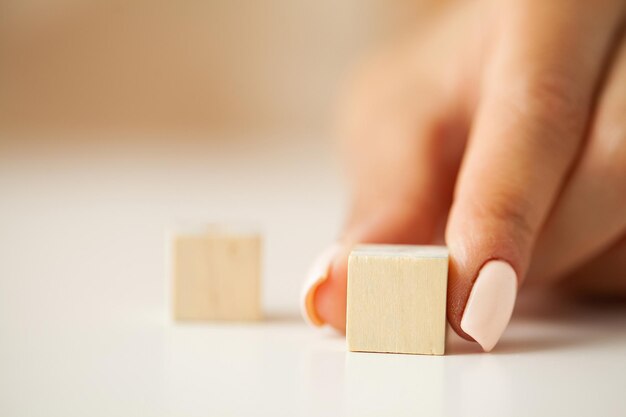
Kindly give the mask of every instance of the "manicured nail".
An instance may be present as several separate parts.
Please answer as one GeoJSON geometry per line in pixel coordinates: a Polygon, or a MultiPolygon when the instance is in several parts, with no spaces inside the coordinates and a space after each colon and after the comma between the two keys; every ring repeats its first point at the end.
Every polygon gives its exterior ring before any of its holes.
{"type": "Polygon", "coordinates": [[[494,260],[486,263],[480,271],[471,291],[461,322],[461,329],[479,343],[486,352],[490,352],[497,343],[509,322],[516,299],[517,287],[517,276],[511,265],[504,261],[494,260]]]}
{"type": "Polygon", "coordinates": [[[308,271],[301,293],[301,309],[302,315],[308,324],[318,327],[323,325],[324,321],[320,318],[315,309],[314,303],[314,299],[317,288],[327,279],[330,266],[332,262],[341,250],[341,245],[337,244],[333,244],[321,253],[316,259],[308,271]]]}

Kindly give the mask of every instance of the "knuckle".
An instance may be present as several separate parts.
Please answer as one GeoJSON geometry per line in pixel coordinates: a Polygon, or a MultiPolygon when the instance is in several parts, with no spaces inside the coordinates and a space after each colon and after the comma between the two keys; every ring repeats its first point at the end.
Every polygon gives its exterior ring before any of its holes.
{"type": "Polygon", "coordinates": [[[525,75],[518,77],[507,86],[499,91],[496,105],[502,105],[498,112],[501,117],[499,124],[505,130],[504,134],[510,134],[523,139],[523,146],[539,150],[557,161],[563,161],[570,160],[574,155],[582,139],[586,122],[586,102],[580,93],[580,89],[572,88],[572,83],[567,76],[560,74],[555,71],[549,72],[545,71],[540,74],[525,75]]]}
{"type": "Polygon", "coordinates": [[[584,128],[585,120],[585,102],[572,86],[570,81],[563,75],[553,72],[545,72],[541,74],[525,77],[514,86],[509,101],[512,112],[511,116],[519,129],[525,130],[530,140],[536,140],[538,145],[550,152],[562,155],[573,152],[584,128]]]}
{"type": "Polygon", "coordinates": [[[564,120],[568,122],[577,121],[583,111],[583,102],[576,93],[577,89],[572,87],[572,84],[567,77],[555,72],[545,72],[533,76],[525,82],[525,86],[522,90],[526,102],[529,103],[530,111],[534,114],[542,115],[553,120],[564,120]]]}

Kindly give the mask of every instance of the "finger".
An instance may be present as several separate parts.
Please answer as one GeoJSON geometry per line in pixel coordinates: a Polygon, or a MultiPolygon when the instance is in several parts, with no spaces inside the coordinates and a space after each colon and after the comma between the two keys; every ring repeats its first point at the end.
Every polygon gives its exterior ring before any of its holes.
{"type": "Polygon", "coordinates": [[[367,175],[361,178],[350,219],[341,240],[341,247],[325,260],[331,264],[315,270],[303,297],[308,306],[306,313],[313,324],[328,324],[345,332],[345,323],[347,275],[347,260],[350,249],[356,243],[404,243],[408,244],[431,243],[436,237],[439,228],[442,241],[445,216],[449,207],[456,171],[453,167],[458,166],[463,147],[450,154],[449,149],[459,146],[441,147],[445,143],[460,140],[457,135],[448,135],[438,118],[434,118],[420,123],[421,127],[414,138],[403,137],[396,145],[386,150],[393,155],[383,155],[385,147],[378,149],[372,156],[377,164],[389,157],[389,163],[381,165],[386,169],[376,172],[375,179],[367,175]]]}
{"type": "Polygon", "coordinates": [[[586,2],[557,1],[536,3],[509,2],[501,17],[502,25],[500,34],[486,68],[475,123],[458,181],[446,235],[451,254],[448,294],[448,319],[453,328],[462,336],[477,341],[487,352],[494,347],[508,323],[514,304],[518,285],[524,277],[534,241],[580,145],[590,112],[594,91],[615,26],[609,24],[615,11],[586,2]]]}
{"type": "Polygon", "coordinates": [[[626,231],[626,35],[617,50],[611,70],[604,85],[595,113],[595,119],[591,128],[589,138],[580,160],[560,195],[558,201],[543,228],[536,244],[528,276],[529,281],[544,283],[566,276],[566,274],[607,249],[626,231]]]}

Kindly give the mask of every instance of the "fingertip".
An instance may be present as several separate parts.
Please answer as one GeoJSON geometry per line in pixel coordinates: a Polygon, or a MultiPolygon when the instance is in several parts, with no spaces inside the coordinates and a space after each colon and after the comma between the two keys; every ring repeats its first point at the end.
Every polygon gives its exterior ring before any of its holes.
{"type": "Polygon", "coordinates": [[[328,280],[330,269],[333,261],[341,249],[340,244],[333,244],[324,250],[315,260],[309,269],[306,275],[301,292],[301,298],[300,303],[302,316],[308,324],[314,327],[319,327],[325,325],[325,320],[318,312],[316,305],[316,300],[320,287],[324,287],[324,283],[328,280]]]}
{"type": "Polygon", "coordinates": [[[323,322],[340,331],[345,333],[346,323],[347,273],[347,266],[348,252],[345,250],[341,250],[330,265],[328,271],[327,279],[318,286],[314,299],[314,307],[318,315],[323,322]]]}
{"type": "Polygon", "coordinates": [[[499,213],[497,209],[476,210],[473,202],[465,200],[464,210],[457,209],[449,221],[446,233],[446,240],[450,249],[450,259],[448,297],[448,318],[451,326],[460,337],[477,342],[487,352],[494,348],[507,326],[512,313],[516,298],[518,285],[523,281],[524,272],[527,268],[533,237],[522,228],[518,227],[518,222],[493,213],[499,213]]]}
{"type": "Polygon", "coordinates": [[[470,295],[466,298],[462,297],[463,291],[452,291],[452,298],[449,302],[449,310],[448,314],[451,327],[463,338],[479,343],[485,352],[489,352],[495,347],[509,323],[514,307],[517,294],[518,280],[516,272],[508,262],[500,260],[489,260],[480,269],[476,278],[473,282],[468,283],[467,288],[470,295]]]}
{"type": "Polygon", "coordinates": [[[302,315],[306,322],[313,327],[321,327],[325,325],[329,325],[341,331],[345,331],[345,317],[347,270],[347,261],[349,249],[337,243],[330,246],[319,255],[313,263],[308,272],[301,293],[301,309],[302,315]]]}

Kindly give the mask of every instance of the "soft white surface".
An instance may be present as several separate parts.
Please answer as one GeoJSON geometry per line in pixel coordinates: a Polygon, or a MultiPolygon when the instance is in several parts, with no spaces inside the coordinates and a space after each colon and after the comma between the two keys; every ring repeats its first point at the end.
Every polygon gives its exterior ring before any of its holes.
{"type": "Polygon", "coordinates": [[[76,151],[76,155],[50,147],[31,149],[5,146],[0,155],[0,416],[294,416],[466,415],[471,416],[591,415],[620,416],[626,415],[626,312],[623,308],[561,307],[551,302],[519,309],[502,342],[491,355],[480,354],[477,348],[453,338],[446,357],[346,353],[343,339],[329,331],[310,330],[297,315],[299,281],[311,258],[331,240],[340,224],[344,201],[325,144],[312,141],[307,145],[284,141],[252,148],[248,143],[211,144],[204,148],[139,145],[124,152],[104,146],[76,151]],[[166,268],[165,231],[182,220],[252,222],[264,230],[267,236],[264,293],[269,320],[258,324],[176,324],[169,320],[169,280],[166,268]]]}

